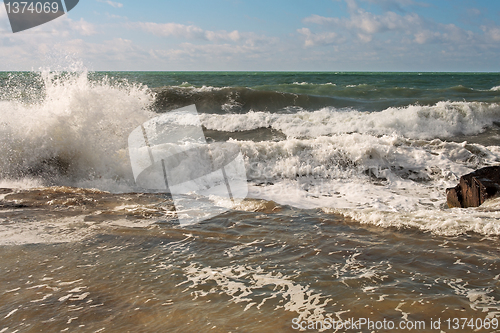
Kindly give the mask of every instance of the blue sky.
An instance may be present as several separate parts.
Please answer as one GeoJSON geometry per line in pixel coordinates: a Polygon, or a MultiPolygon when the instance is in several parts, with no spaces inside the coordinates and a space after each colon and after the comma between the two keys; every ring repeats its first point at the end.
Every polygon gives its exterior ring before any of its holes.
{"type": "Polygon", "coordinates": [[[290,0],[185,0],[181,1],[82,0],[69,14],[36,28],[13,34],[3,4],[0,9],[0,71],[82,67],[92,70],[148,70],[171,71],[181,70],[314,71],[500,71],[500,1],[492,0],[290,0]]]}

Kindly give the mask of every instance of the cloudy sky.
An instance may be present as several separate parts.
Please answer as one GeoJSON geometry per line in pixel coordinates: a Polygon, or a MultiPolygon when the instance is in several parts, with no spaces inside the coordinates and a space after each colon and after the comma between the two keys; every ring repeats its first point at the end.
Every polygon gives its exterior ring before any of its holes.
{"type": "Polygon", "coordinates": [[[148,70],[171,71],[183,70],[314,71],[500,71],[500,1],[496,0],[205,0],[167,1],[163,0],[82,0],[69,14],[36,28],[13,34],[9,24],[5,6],[0,6],[0,70],[5,71],[65,67],[80,63],[89,70],[148,70]]]}

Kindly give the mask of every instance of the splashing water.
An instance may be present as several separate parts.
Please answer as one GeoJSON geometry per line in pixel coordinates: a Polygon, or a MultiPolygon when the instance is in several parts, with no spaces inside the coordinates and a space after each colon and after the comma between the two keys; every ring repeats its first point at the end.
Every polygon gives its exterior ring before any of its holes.
{"type": "MultiPolygon", "coordinates": [[[[46,185],[96,186],[102,189],[115,190],[126,189],[133,183],[126,150],[127,136],[132,129],[153,115],[148,108],[154,98],[146,86],[124,82],[117,84],[112,84],[107,76],[100,80],[90,80],[87,71],[79,72],[60,72],[42,71],[36,75],[32,73],[28,74],[31,85],[21,97],[18,91],[7,92],[8,86],[2,92],[3,99],[0,103],[0,153],[3,157],[0,162],[0,178],[13,180],[35,179],[46,185]]],[[[9,81],[19,81],[20,78],[11,76],[9,81]]]]}

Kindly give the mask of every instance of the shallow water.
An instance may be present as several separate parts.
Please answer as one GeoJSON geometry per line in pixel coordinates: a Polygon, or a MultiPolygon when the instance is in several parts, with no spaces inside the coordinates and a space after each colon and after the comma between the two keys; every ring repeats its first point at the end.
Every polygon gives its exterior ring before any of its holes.
{"type": "MultiPolygon", "coordinates": [[[[412,229],[383,228],[359,223],[334,214],[251,200],[246,203],[246,211],[232,211],[199,224],[181,227],[172,219],[117,209],[123,203],[138,204],[145,198],[137,195],[83,195],[89,203],[54,207],[54,191],[43,200],[34,201],[30,193],[5,198],[6,203],[14,199],[21,206],[2,210],[2,228],[17,214],[18,236],[31,232],[39,232],[39,242],[31,240],[1,246],[0,316],[4,332],[64,331],[143,332],[169,331],[254,332],[293,331],[293,318],[311,320],[367,318],[372,320],[425,321],[429,332],[431,318],[493,318],[500,314],[499,264],[500,241],[495,237],[485,237],[473,234],[450,237],[438,236],[412,229]],[[58,240],[63,233],[68,239],[58,240]]],[[[169,201],[162,195],[150,195],[148,203],[169,201]]]]}

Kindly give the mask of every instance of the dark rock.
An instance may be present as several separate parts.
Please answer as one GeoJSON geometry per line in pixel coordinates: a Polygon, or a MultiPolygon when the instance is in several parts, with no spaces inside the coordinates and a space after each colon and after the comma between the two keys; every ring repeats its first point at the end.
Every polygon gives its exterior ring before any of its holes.
{"type": "Polygon", "coordinates": [[[446,189],[447,197],[447,203],[449,208],[462,208],[460,185],[456,185],[458,186],[454,188],[450,188],[446,189]]]}
{"type": "Polygon", "coordinates": [[[456,207],[461,208],[478,207],[488,199],[498,195],[500,195],[500,166],[492,166],[480,169],[461,177],[459,183],[456,187],[447,189],[447,199],[448,207],[452,208],[456,207]]]}

